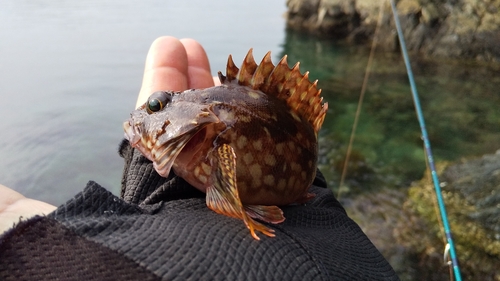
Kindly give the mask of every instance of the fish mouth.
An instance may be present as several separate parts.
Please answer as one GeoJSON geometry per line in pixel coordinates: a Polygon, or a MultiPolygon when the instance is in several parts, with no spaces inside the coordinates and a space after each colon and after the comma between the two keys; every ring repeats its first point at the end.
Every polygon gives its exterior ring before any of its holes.
{"type": "Polygon", "coordinates": [[[132,146],[136,145],[140,140],[141,138],[141,133],[139,128],[130,124],[131,121],[125,121],[123,124],[124,131],[125,131],[124,135],[125,139],[127,139],[132,146]]]}
{"type": "MultiPolygon", "coordinates": [[[[195,132],[191,132],[181,135],[166,142],[160,145],[154,145],[149,153],[152,157],[153,165],[155,169],[161,176],[166,177],[168,176],[173,165],[177,157],[189,141],[194,134],[198,131],[196,130],[195,132]]],[[[146,154],[143,150],[143,154],[146,154]]],[[[138,149],[141,150],[141,148],[138,149]]]]}
{"type": "Polygon", "coordinates": [[[170,139],[163,143],[154,138],[142,133],[140,126],[134,126],[130,124],[130,121],[126,121],[123,125],[125,133],[125,137],[129,142],[131,146],[137,149],[148,159],[153,162],[153,166],[161,177],[167,177],[177,157],[184,148],[196,134],[205,128],[205,126],[195,128],[176,137],[170,139]]]}

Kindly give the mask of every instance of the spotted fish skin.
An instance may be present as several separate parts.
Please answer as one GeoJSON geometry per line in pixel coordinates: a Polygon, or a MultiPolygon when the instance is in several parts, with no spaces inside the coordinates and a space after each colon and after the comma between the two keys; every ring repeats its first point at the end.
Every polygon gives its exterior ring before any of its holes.
{"type": "Polygon", "coordinates": [[[315,176],[318,151],[317,136],[326,114],[327,104],[322,104],[321,91],[316,88],[317,82],[311,83],[308,78],[308,73],[301,75],[297,63],[291,70],[287,65],[285,56],[275,67],[272,63],[268,52],[260,64],[256,65],[250,49],[240,69],[235,66],[230,55],[225,76],[219,72],[220,86],[203,89],[194,89],[181,92],[163,92],[152,95],[147,102],[132,113],[130,119],[124,123],[125,137],[151,161],[159,174],[166,177],[171,170],[198,189],[207,193],[207,206],[216,212],[243,220],[255,239],[260,239],[254,232],[259,231],[268,236],[274,236],[273,230],[253,219],[280,224],[284,219],[282,212],[277,206],[306,201],[313,196],[307,192],[315,176]]]}

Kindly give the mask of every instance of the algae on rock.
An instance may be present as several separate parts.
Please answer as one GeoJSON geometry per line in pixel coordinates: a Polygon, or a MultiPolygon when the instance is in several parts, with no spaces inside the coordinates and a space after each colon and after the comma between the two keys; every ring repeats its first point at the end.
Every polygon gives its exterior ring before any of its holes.
{"type": "MultiPolygon", "coordinates": [[[[449,222],[459,261],[463,274],[471,280],[500,280],[500,269],[498,265],[500,258],[500,207],[500,155],[500,151],[493,155],[486,155],[481,158],[467,161],[457,164],[449,164],[445,163],[438,165],[441,182],[442,194],[446,206],[449,222]]],[[[441,220],[437,210],[437,205],[433,186],[428,175],[409,189],[408,198],[404,206],[406,211],[420,218],[428,232],[425,234],[433,238],[422,240],[415,236],[415,230],[410,224],[406,232],[401,232],[398,236],[400,243],[412,248],[422,255],[430,256],[435,255],[442,255],[444,248],[444,235],[441,220]]]]}

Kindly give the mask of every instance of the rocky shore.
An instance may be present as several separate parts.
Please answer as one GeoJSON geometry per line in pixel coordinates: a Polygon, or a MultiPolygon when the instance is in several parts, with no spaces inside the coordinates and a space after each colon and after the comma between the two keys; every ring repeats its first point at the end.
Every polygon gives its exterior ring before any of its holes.
{"type": "MultiPolygon", "coordinates": [[[[431,57],[441,57],[467,59],[492,62],[500,62],[500,0],[399,0],[397,4],[399,16],[403,29],[408,49],[412,52],[431,57]]],[[[368,44],[372,40],[378,20],[379,10],[383,9],[380,33],[378,40],[380,49],[394,51],[399,50],[398,40],[395,32],[394,21],[389,1],[355,0],[287,0],[288,11],[286,15],[288,28],[295,30],[304,31],[323,37],[355,44],[368,44]]]]}
{"type": "MultiPolygon", "coordinates": [[[[402,280],[449,280],[449,270],[443,259],[445,240],[435,197],[434,188],[429,175],[425,175],[423,179],[415,183],[407,190],[384,190],[358,196],[343,203],[352,218],[357,221],[365,232],[393,266],[402,280]]],[[[438,166],[442,192],[447,210],[449,222],[464,280],[481,280],[496,281],[500,280],[500,271],[498,264],[500,257],[500,199],[500,150],[494,154],[486,155],[475,159],[463,160],[457,163],[440,163],[438,166]]]]}

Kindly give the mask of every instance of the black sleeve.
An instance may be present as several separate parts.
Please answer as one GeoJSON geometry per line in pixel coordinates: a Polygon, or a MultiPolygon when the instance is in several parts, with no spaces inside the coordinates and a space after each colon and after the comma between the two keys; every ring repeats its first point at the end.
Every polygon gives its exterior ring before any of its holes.
{"type": "MultiPolygon", "coordinates": [[[[207,280],[399,280],[392,268],[357,225],[347,215],[326,185],[319,172],[311,191],[317,196],[306,204],[282,207],[286,219],[282,224],[271,225],[277,237],[271,238],[260,234],[261,241],[254,240],[242,221],[217,214],[206,207],[204,195],[173,174],[165,179],[156,174],[151,163],[124,142],[121,146],[120,153],[126,161],[120,199],[91,181],[83,191],[45,218],[35,218],[18,226],[0,238],[0,280],[23,268],[36,268],[35,272],[39,271],[40,263],[54,274],[81,270],[75,264],[88,265],[87,269],[96,268],[95,273],[118,277],[113,275],[122,268],[120,279],[207,280]],[[44,251],[37,244],[49,245],[55,250],[49,254],[44,251]],[[42,224],[43,228],[27,227],[26,223],[42,224]],[[38,267],[27,256],[36,254],[38,267]],[[64,255],[60,262],[54,262],[54,256],[64,255]],[[73,252],[69,245],[76,245],[73,252]]],[[[106,280],[89,278],[87,274],[84,280],[106,280]]],[[[37,280],[49,279],[37,276],[37,280]]]]}

